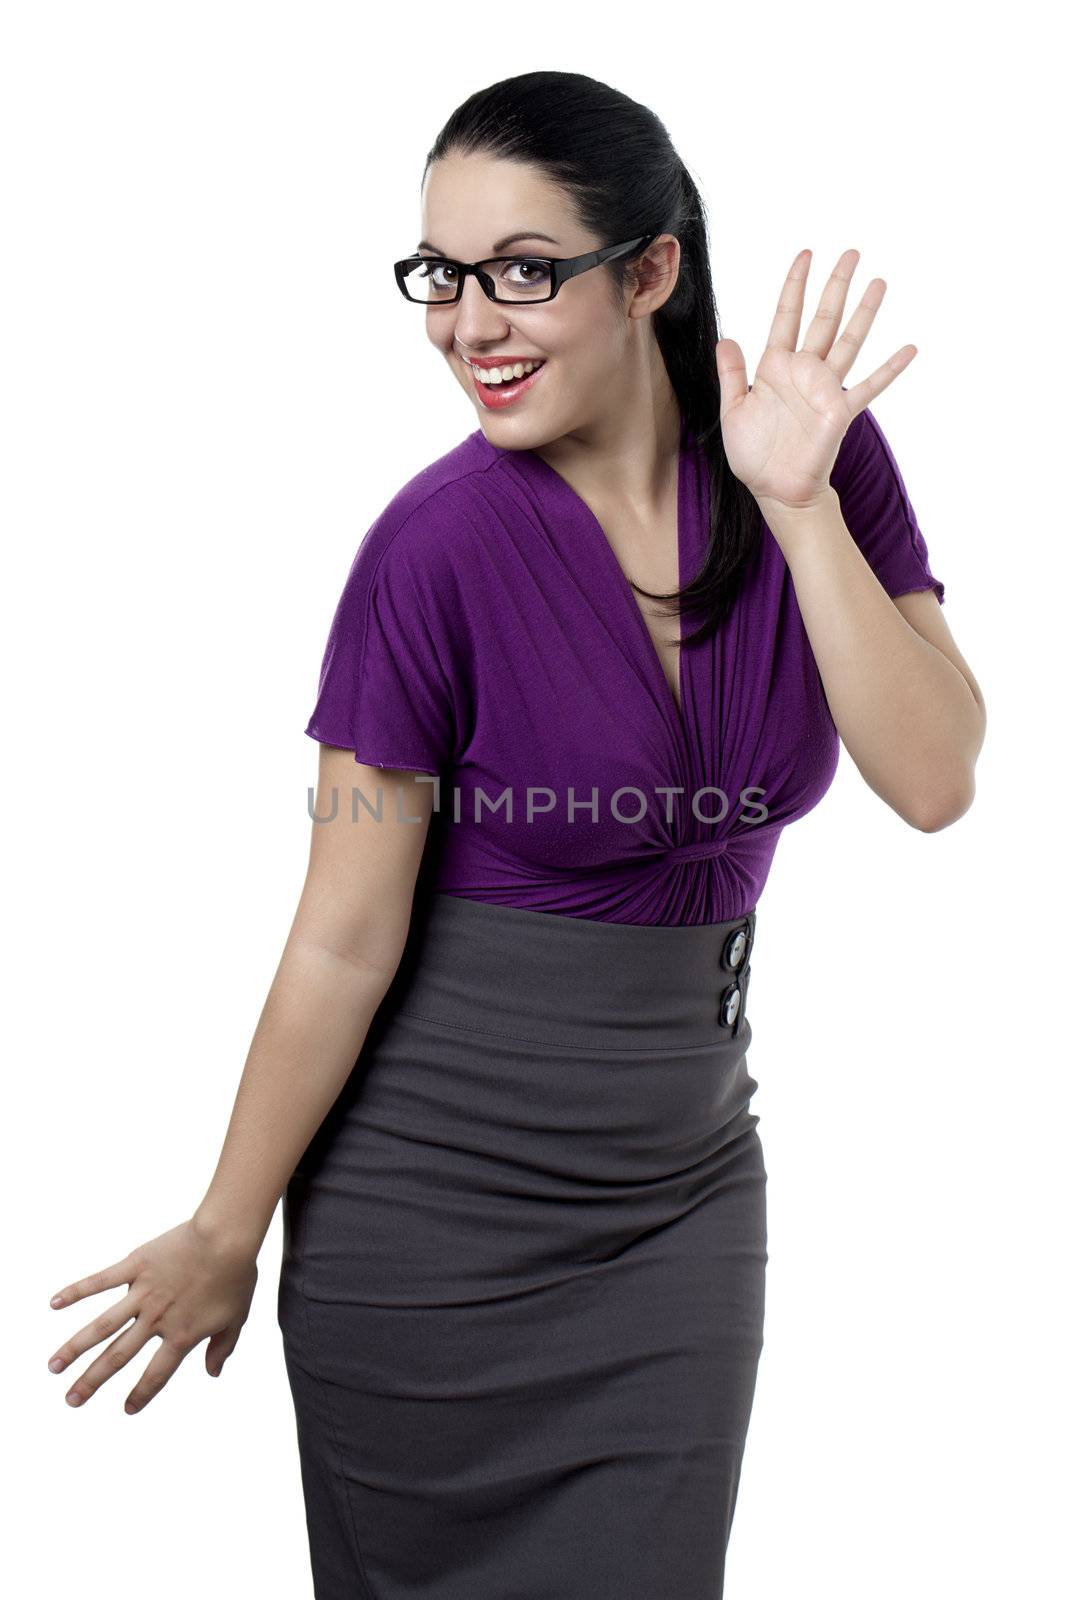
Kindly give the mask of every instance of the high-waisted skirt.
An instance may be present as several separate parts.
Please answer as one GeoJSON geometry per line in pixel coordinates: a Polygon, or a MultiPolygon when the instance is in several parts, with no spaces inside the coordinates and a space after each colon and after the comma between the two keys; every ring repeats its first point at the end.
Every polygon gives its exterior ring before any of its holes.
{"type": "Polygon", "coordinates": [[[751,1033],[746,1007],[755,914],[705,926],[614,924],[430,893],[414,913],[404,957],[345,1086],[296,1167],[283,1199],[283,1251],[277,1310],[293,1398],[315,1600],[719,1600],[724,1567],[763,1339],[766,1266],[766,1175],[746,1059],[751,1033]]]}

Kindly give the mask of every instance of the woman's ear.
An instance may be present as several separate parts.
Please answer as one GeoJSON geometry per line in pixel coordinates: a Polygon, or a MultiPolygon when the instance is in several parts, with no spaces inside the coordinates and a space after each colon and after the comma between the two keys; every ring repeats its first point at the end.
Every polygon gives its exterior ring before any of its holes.
{"type": "Polygon", "coordinates": [[[681,264],[681,244],[675,235],[663,234],[656,238],[636,260],[634,293],[630,305],[631,314],[648,315],[657,310],[671,297],[678,280],[681,264]]]}

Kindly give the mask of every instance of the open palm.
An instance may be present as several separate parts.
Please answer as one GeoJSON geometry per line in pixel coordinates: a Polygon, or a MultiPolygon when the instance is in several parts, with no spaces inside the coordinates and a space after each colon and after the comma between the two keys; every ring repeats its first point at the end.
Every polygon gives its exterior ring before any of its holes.
{"type": "Polygon", "coordinates": [[[842,381],[857,357],[885,293],[885,279],[873,279],[843,332],[837,334],[849,286],[860,252],[846,250],[830,276],[802,347],[796,349],[811,253],[805,249],[795,259],[788,274],[765,348],[749,389],[744,357],[736,340],[721,339],[715,349],[721,393],[720,417],[725,451],[730,468],[758,501],[793,507],[811,506],[830,489],[829,475],[850,421],[909,364],[917,351],[914,345],[904,346],[867,378],[844,391],[842,381]]]}

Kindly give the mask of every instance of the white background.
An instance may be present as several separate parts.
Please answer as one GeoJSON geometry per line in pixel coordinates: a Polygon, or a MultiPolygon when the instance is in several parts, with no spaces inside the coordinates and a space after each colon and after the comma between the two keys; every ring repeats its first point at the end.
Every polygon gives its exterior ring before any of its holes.
{"type": "Polygon", "coordinates": [[[873,407],[894,448],[947,597],[944,614],[986,693],[990,724],[971,812],[940,835],[913,832],[867,789],[843,748],[836,784],[817,810],[786,831],[761,902],[750,1004],[771,1228],[766,1340],[728,1563],[728,1600],[1062,1596],[1066,1579],[1052,1517],[1063,1510],[1063,859],[1057,771],[1064,717],[1062,95],[1058,57],[1037,6],[551,7],[542,25],[528,6],[364,12],[339,4],[37,4],[4,7],[0,51],[2,401],[7,968],[4,1411],[9,1484],[5,1564],[24,1559],[24,1596],[311,1596],[294,1424],[275,1315],[280,1211],[264,1244],[253,1313],[220,1381],[204,1376],[202,1345],[140,1416],[121,1406],[156,1342],[77,1411],[45,1364],[56,1346],[123,1290],[54,1313],[49,1294],[187,1217],[209,1183],[252,1032],[287,934],[306,864],[318,746],[305,735],[328,625],[358,539],[400,485],[477,426],[477,418],[392,282],[391,262],[416,244],[423,157],[450,111],[473,90],[518,72],[546,68],[590,72],[657,110],[703,191],[723,334],[740,340],[752,379],[784,274],[798,249],[814,249],[807,317],[840,251],[861,250],[856,285],[882,275],[889,288],[853,383],[907,342],[919,355],[873,407]]]}

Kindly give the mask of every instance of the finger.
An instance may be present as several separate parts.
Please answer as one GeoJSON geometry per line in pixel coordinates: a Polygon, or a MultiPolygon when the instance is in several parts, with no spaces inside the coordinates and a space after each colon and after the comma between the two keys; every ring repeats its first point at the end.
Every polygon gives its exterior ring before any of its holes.
{"type": "Polygon", "coordinates": [[[851,281],[860,257],[858,250],[850,249],[841,256],[829,278],[818,306],[809,325],[803,349],[824,358],[835,339],[851,281]]]}
{"type": "Polygon", "coordinates": [[[805,284],[812,256],[811,249],[804,249],[794,260],[785,280],[768,339],[768,348],[777,347],[795,350],[803,305],[805,284]]]}
{"type": "Polygon", "coordinates": [[[96,1344],[109,1337],[123,1327],[135,1313],[137,1298],[131,1293],[81,1329],[60,1347],[49,1361],[48,1366],[54,1372],[61,1372],[72,1361],[96,1344]]]}
{"type": "Polygon", "coordinates": [[[843,393],[851,416],[855,416],[889,385],[912,360],[917,353],[917,346],[907,345],[899,350],[863,382],[851,386],[843,393]]]}
{"type": "Polygon", "coordinates": [[[52,1296],[50,1303],[53,1308],[66,1306],[86,1297],[120,1285],[131,1283],[136,1270],[133,1256],[129,1255],[120,1261],[67,1286],[52,1296]]]}
{"type": "Polygon", "coordinates": [[[748,388],[744,357],[739,345],[731,339],[720,339],[714,349],[719,380],[722,412],[728,411],[746,396],[748,388]]]}
{"type": "Polygon", "coordinates": [[[876,278],[870,282],[861,300],[833,348],[825,358],[827,364],[839,379],[843,379],[853,365],[873,322],[884,297],[887,285],[884,279],[876,278]]]}
{"type": "Polygon", "coordinates": [[[237,1343],[241,1330],[240,1325],[226,1329],[212,1336],[208,1343],[205,1355],[205,1366],[210,1375],[218,1376],[237,1343]]]}
{"type": "Polygon", "coordinates": [[[150,1362],[125,1402],[125,1410],[132,1414],[142,1409],[162,1389],[179,1366],[189,1349],[170,1340],[165,1340],[150,1362]]]}
{"type": "Polygon", "coordinates": [[[125,1365],[143,1346],[154,1333],[142,1318],[138,1317],[130,1328],[116,1338],[78,1378],[66,1395],[67,1402],[72,1405],[79,1405],[91,1398],[104,1383],[125,1365]]]}

